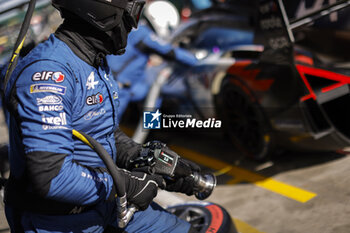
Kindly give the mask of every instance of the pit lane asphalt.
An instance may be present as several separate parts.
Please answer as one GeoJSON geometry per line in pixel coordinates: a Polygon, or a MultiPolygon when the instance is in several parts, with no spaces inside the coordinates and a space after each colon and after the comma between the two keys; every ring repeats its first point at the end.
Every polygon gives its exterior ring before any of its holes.
{"type": "MultiPolygon", "coordinates": [[[[195,161],[204,165],[203,169],[218,173],[218,185],[207,201],[215,202],[225,207],[234,219],[238,229],[242,233],[300,233],[304,232],[315,233],[350,233],[350,187],[349,169],[350,163],[350,158],[347,154],[329,153],[313,153],[287,152],[276,156],[266,163],[257,163],[241,156],[228,141],[224,140],[220,134],[212,133],[183,133],[177,132],[172,135],[165,135],[165,139],[171,147],[181,155],[188,158],[192,156],[195,161]]],[[[193,197],[177,194],[176,197],[186,201],[195,201],[193,197]]],[[[160,137],[159,133],[154,135],[155,138],[160,137]]]]}
{"type": "MultiPolygon", "coordinates": [[[[227,209],[241,233],[300,233],[304,232],[315,233],[346,233],[350,232],[350,169],[350,158],[347,154],[327,153],[312,153],[288,152],[280,155],[265,163],[258,163],[245,158],[237,152],[230,142],[224,139],[222,135],[216,132],[191,132],[187,131],[167,132],[156,131],[150,135],[149,139],[159,139],[166,142],[172,148],[184,157],[191,158],[201,164],[203,170],[214,172],[218,175],[218,185],[211,196],[207,200],[221,205],[227,209]]],[[[155,200],[164,206],[186,201],[196,201],[196,199],[185,195],[164,192],[160,192],[155,200]]],[[[1,208],[0,215],[0,232],[9,232],[3,213],[1,208]]],[[[7,141],[6,130],[2,124],[0,137],[2,141],[7,141]]]]}

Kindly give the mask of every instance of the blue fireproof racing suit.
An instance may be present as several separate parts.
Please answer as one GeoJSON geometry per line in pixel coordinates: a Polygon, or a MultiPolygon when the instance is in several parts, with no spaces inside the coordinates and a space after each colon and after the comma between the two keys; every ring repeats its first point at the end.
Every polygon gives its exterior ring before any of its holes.
{"type": "Polygon", "coordinates": [[[147,82],[146,77],[146,71],[147,63],[151,54],[156,54],[167,60],[174,60],[188,66],[194,66],[198,62],[194,55],[187,51],[181,48],[175,47],[170,44],[165,42],[155,35],[153,31],[145,24],[141,24],[138,28],[131,31],[128,37],[128,42],[125,54],[118,56],[111,55],[107,56],[108,63],[113,73],[115,79],[124,84],[126,83],[130,84],[130,88],[124,88],[120,90],[120,100],[119,117],[121,118],[130,101],[139,101],[145,98],[150,87],[150,83],[147,82]]]}
{"type": "MultiPolygon", "coordinates": [[[[74,54],[72,50],[63,42],[52,34],[49,39],[32,50],[18,65],[14,71],[9,82],[5,96],[6,103],[11,114],[7,116],[10,135],[10,150],[11,180],[15,180],[16,194],[19,198],[15,202],[7,201],[6,206],[6,213],[10,226],[14,227],[15,210],[14,206],[19,199],[24,199],[31,194],[38,195],[47,201],[65,204],[69,203],[76,207],[66,214],[50,214],[24,209],[20,211],[20,222],[26,232],[102,232],[107,225],[116,225],[116,208],[114,200],[109,200],[113,187],[113,181],[106,169],[104,163],[90,147],[72,136],[72,128],[88,134],[97,140],[115,160],[117,151],[114,133],[118,126],[118,84],[111,78],[107,66],[101,65],[98,69],[89,65],[74,54]]],[[[126,228],[126,232],[188,232],[189,224],[164,211],[159,209],[152,204],[148,209],[136,213],[126,228]]]]}

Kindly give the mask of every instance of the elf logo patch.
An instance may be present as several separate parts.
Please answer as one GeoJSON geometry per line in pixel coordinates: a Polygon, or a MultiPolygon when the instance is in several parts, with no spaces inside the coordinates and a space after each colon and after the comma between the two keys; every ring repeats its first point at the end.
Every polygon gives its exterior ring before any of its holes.
{"type": "Polygon", "coordinates": [[[51,79],[52,80],[56,82],[56,83],[60,83],[64,81],[65,77],[65,76],[62,72],[58,71],[59,72],[49,71],[43,71],[41,72],[37,72],[33,74],[32,79],[34,81],[47,81],[51,79]]]}
{"type": "Polygon", "coordinates": [[[88,96],[86,99],[86,101],[87,105],[91,105],[102,104],[102,103],[104,99],[102,94],[100,93],[95,94],[97,95],[88,96]]]}
{"type": "Polygon", "coordinates": [[[59,72],[55,72],[52,77],[53,80],[57,83],[63,82],[65,77],[63,73],[59,72]]]}

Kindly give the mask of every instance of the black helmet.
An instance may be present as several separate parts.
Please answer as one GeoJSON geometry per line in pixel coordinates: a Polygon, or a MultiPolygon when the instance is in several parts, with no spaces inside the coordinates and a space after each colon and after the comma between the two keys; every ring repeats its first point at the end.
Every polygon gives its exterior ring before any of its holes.
{"type": "Polygon", "coordinates": [[[88,22],[98,29],[104,31],[109,31],[115,27],[120,24],[124,12],[126,13],[125,16],[131,26],[136,28],[143,6],[145,2],[142,0],[52,0],[52,5],[56,8],[62,13],[62,17],[64,17],[64,11],[68,11],[76,15],[84,20],[88,22]]]}

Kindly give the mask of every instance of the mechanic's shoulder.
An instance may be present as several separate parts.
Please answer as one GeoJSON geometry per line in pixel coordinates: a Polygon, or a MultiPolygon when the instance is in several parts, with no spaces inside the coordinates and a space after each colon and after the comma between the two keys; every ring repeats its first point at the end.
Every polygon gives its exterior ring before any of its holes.
{"type": "Polygon", "coordinates": [[[28,55],[21,59],[20,64],[15,69],[21,71],[31,69],[41,68],[43,69],[52,67],[57,68],[67,69],[67,71],[72,69],[68,63],[69,60],[75,59],[72,57],[68,48],[63,42],[59,40],[52,34],[47,40],[41,43],[34,48],[28,55]]]}
{"type": "Polygon", "coordinates": [[[64,42],[60,40],[52,34],[47,40],[41,43],[36,47],[33,50],[30,54],[28,54],[30,60],[36,61],[45,60],[52,61],[57,63],[61,63],[62,65],[66,66],[68,62],[75,62],[76,58],[75,58],[74,54],[64,42]]]}
{"type": "Polygon", "coordinates": [[[16,68],[17,78],[16,82],[16,86],[29,85],[38,82],[52,82],[56,84],[64,84],[73,83],[74,79],[73,71],[69,65],[59,60],[49,58],[45,57],[41,57],[36,59],[23,59],[23,62],[21,63],[21,67],[16,68]]]}

